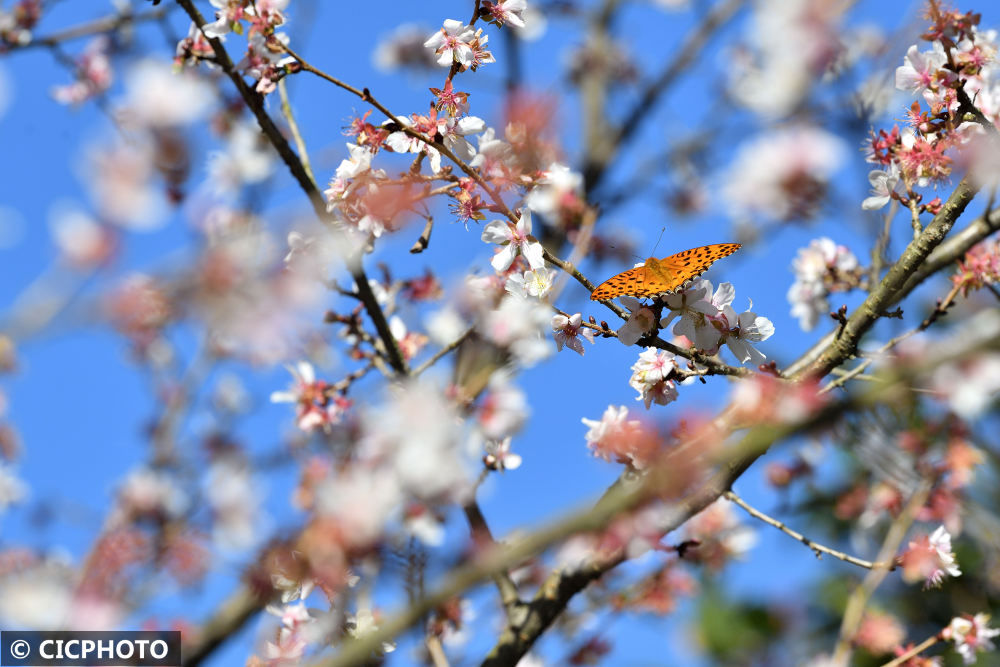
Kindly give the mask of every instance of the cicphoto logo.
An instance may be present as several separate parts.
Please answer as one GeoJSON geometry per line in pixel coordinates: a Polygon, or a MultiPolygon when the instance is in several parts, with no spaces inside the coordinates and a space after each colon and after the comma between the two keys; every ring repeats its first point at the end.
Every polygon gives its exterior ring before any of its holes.
{"type": "Polygon", "coordinates": [[[0,636],[0,665],[8,666],[35,665],[39,666],[62,665],[68,666],[75,665],[113,666],[119,665],[152,666],[179,666],[181,662],[181,647],[180,632],[174,631],[95,632],[75,631],[1,631],[0,636]]]}

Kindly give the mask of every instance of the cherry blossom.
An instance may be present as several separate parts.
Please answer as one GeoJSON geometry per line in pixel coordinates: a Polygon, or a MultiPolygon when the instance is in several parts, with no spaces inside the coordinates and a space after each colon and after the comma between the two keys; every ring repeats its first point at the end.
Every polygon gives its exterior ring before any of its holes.
{"type": "Polygon", "coordinates": [[[144,59],[128,69],[125,76],[125,94],[119,114],[127,123],[158,129],[170,128],[200,121],[209,113],[214,105],[211,86],[202,77],[191,71],[174,72],[168,64],[152,59],[144,59]]]}
{"type": "Polygon", "coordinates": [[[962,657],[965,664],[969,665],[977,662],[977,653],[991,651],[996,647],[991,640],[1000,634],[1000,629],[989,627],[990,615],[979,613],[974,616],[966,615],[953,618],[949,625],[942,633],[945,638],[954,642],[956,650],[962,657]]]}
{"type": "Polygon", "coordinates": [[[953,412],[963,418],[969,420],[979,417],[989,408],[1000,389],[1000,354],[993,353],[976,356],[961,363],[943,365],[936,369],[931,379],[931,386],[946,402],[953,412]]]}
{"type": "Polygon", "coordinates": [[[430,49],[438,55],[437,63],[442,66],[451,66],[453,62],[458,64],[465,68],[471,67],[474,61],[474,52],[470,45],[475,38],[475,32],[472,27],[454,19],[446,19],[442,27],[424,42],[424,47],[430,49]]]}
{"type": "Polygon", "coordinates": [[[675,382],[671,378],[677,366],[673,354],[665,350],[658,350],[654,348],[646,348],[639,356],[638,361],[630,368],[633,372],[628,384],[639,392],[638,400],[643,400],[648,410],[654,401],[660,405],[665,405],[677,399],[678,395],[675,382]]]}
{"type": "Polygon", "coordinates": [[[401,492],[416,499],[429,502],[442,500],[461,501],[469,490],[472,462],[460,446],[463,441],[461,423],[454,407],[441,389],[428,381],[420,380],[392,389],[384,405],[371,407],[362,412],[363,436],[357,452],[362,459],[388,468],[401,492]]]}
{"type": "Polygon", "coordinates": [[[925,588],[939,586],[946,575],[956,577],[961,575],[951,544],[951,536],[944,527],[940,526],[930,536],[924,535],[909,543],[908,548],[901,556],[903,570],[902,575],[904,581],[911,582],[923,580],[925,588]]]}
{"type": "Polygon", "coordinates": [[[582,423],[589,429],[585,436],[588,449],[592,450],[593,454],[605,460],[626,463],[640,469],[648,462],[645,456],[647,448],[643,446],[650,440],[648,429],[638,420],[628,420],[628,409],[624,406],[609,406],[600,420],[581,419],[582,423]]]}
{"type": "Polygon", "coordinates": [[[764,0],[754,5],[753,21],[749,27],[750,50],[739,53],[730,65],[730,86],[735,98],[752,110],[769,118],[779,118],[791,113],[808,98],[809,92],[843,49],[840,23],[846,7],[839,5],[817,5],[809,0],[764,0]],[[789,58],[788,53],[795,53],[797,57],[789,58]]]}
{"type": "Polygon", "coordinates": [[[346,144],[351,158],[342,160],[335,173],[337,178],[342,179],[351,179],[370,169],[373,153],[367,147],[359,146],[355,144],[346,144]]]}
{"type": "Polygon", "coordinates": [[[584,203],[582,198],[583,180],[582,175],[559,163],[551,163],[525,199],[525,205],[533,211],[542,215],[553,223],[564,224],[578,218],[583,213],[584,203]]]}
{"type": "Polygon", "coordinates": [[[933,42],[934,50],[927,52],[920,52],[917,45],[911,45],[904,58],[904,65],[897,68],[895,72],[895,85],[897,89],[908,91],[915,94],[936,87],[936,78],[938,73],[947,62],[947,57],[940,42],[933,42]]]}
{"type": "Polygon", "coordinates": [[[652,309],[635,298],[628,296],[624,296],[619,299],[628,311],[629,315],[624,325],[616,331],[619,342],[627,346],[632,346],[645,336],[654,332],[656,325],[655,316],[652,309]]]}
{"type": "Polygon", "coordinates": [[[516,256],[521,255],[525,257],[533,270],[544,268],[543,250],[542,246],[531,234],[532,228],[531,213],[530,209],[523,209],[515,226],[504,220],[492,221],[485,226],[481,235],[484,242],[497,244],[502,246],[500,252],[496,253],[490,262],[496,271],[504,271],[508,269],[516,256]]]}
{"type": "Polygon", "coordinates": [[[766,359],[765,355],[754,348],[750,343],[765,341],[774,334],[774,327],[770,320],[749,310],[738,314],[732,308],[730,304],[735,295],[735,289],[726,300],[718,299],[718,295],[727,287],[733,287],[728,283],[722,283],[716,293],[716,298],[712,301],[721,307],[721,313],[712,323],[721,329],[722,340],[739,362],[745,364],[748,360],[755,365],[763,364],[766,359]]]}
{"type": "Polygon", "coordinates": [[[527,8],[527,4],[526,0],[499,0],[495,2],[485,2],[484,9],[490,17],[490,22],[501,27],[507,23],[518,28],[525,28],[525,23],[523,17],[523,13],[527,8]]]}
{"type": "Polygon", "coordinates": [[[505,290],[515,296],[526,297],[545,298],[551,291],[556,271],[544,268],[540,269],[511,274],[505,284],[505,290]]]}
{"type": "Polygon", "coordinates": [[[112,523],[123,523],[144,518],[151,518],[155,520],[168,520],[178,518],[188,507],[189,499],[174,477],[165,472],[146,468],[141,468],[133,471],[125,478],[118,490],[112,523]]]}
{"type": "Polygon", "coordinates": [[[552,353],[551,341],[546,340],[543,333],[549,328],[551,320],[551,307],[535,298],[525,298],[509,295],[502,299],[498,307],[487,312],[479,327],[480,331],[490,340],[498,345],[511,351],[519,362],[527,366],[532,365],[552,353]]]}
{"type": "Polygon", "coordinates": [[[486,126],[483,120],[474,116],[465,116],[461,118],[449,118],[441,122],[438,129],[443,138],[443,143],[462,161],[469,162],[473,160],[477,151],[465,137],[483,132],[486,126]]]}
{"type": "Polygon", "coordinates": [[[288,391],[276,391],[271,394],[271,401],[277,403],[294,403],[296,407],[296,424],[302,430],[307,432],[317,428],[329,430],[330,426],[339,422],[349,402],[341,397],[331,397],[328,393],[329,386],[326,382],[316,379],[313,366],[305,361],[301,361],[294,367],[287,367],[294,379],[293,388],[288,391]]]}
{"type": "Polygon", "coordinates": [[[112,85],[114,78],[110,60],[108,54],[111,45],[106,35],[100,35],[89,42],[82,55],[77,59],[76,80],[71,84],[54,87],[51,92],[53,97],[58,103],[79,105],[88,100],[107,91],[112,85]]]}
{"type": "Polygon", "coordinates": [[[877,210],[889,203],[892,194],[896,189],[900,175],[899,168],[896,163],[891,163],[886,170],[874,170],[869,173],[868,179],[872,189],[871,195],[862,202],[862,209],[867,210],[877,210]]]}
{"type": "MultiPolygon", "coordinates": [[[[441,155],[439,151],[428,143],[401,130],[389,134],[385,140],[385,146],[397,153],[423,153],[427,155],[431,168],[434,173],[440,172],[441,166],[441,155]]],[[[408,128],[413,128],[424,133],[426,129],[431,129],[431,136],[437,132],[436,112],[432,110],[432,117],[414,116],[415,121],[405,117],[398,118],[400,124],[408,128]]]]}
{"type": "Polygon", "coordinates": [[[494,128],[487,128],[478,138],[478,152],[469,165],[478,169],[484,177],[502,184],[510,179],[510,173],[513,169],[514,153],[510,144],[496,137],[494,128]]]}
{"type": "Polygon", "coordinates": [[[241,187],[259,183],[270,177],[274,170],[276,162],[276,155],[261,134],[256,124],[249,122],[241,122],[235,124],[230,131],[223,151],[214,151],[209,154],[209,182],[213,185],[215,194],[228,195],[235,194],[241,187]]]}
{"type": "Polygon", "coordinates": [[[492,374],[489,380],[486,392],[480,402],[475,414],[478,427],[484,438],[488,441],[498,442],[510,437],[522,428],[528,418],[530,411],[526,395],[513,384],[510,375],[501,371],[492,374]]]}
{"type": "Polygon", "coordinates": [[[751,527],[741,522],[733,503],[723,498],[719,498],[686,523],[684,532],[688,539],[697,540],[700,545],[691,551],[692,558],[716,570],[720,569],[730,559],[743,557],[757,544],[758,538],[757,532],[751,527]]]}
{"type": "MultiPolygon", "coordinates": [[[[719,330],[712,326],[710,318],[719,316],[721,307],[715,303],[711,283],[705,279],[698,278],[692,281],[685,287],[670,294],[664,295],[662,299],[669,313],[660,320],[660,328],[666,328],[677,316],[681,317],[672,329],[675,335],[683,336],[693,343],[695,348],[704,350],[716,348],[720,340],[719,330]]],[[[718,292],[721,298],[722,292],[718,292]]]]}
{"type": "Polygon", "coordinates": [[[799,319],[801,328],[808,331],[815,327],[822,315],[829,311],[828,295],[832,292],[848,289],[858,270],[858,260],[850,250],[826,237],[812,240],[808,247],[800,249],[792,265],[796,280],[789,289],[787,297],[792,306],[791,314],[799,319]]]}
{"type": "Polygon", "coordinates": [[[251,477],[251,472],[247,464],[232,454],[219,457],[208,469],[204,482],[206,498],[213,515],[213,540],[224,550],[237,551],[253,547],[261,535],[260,524],[264,519],[264,514],[259,506],[261,498],[260,490],[251,477]]]}
{"type": "Polygon", "coordinates": [[[0,514],[9,507],[23,499],[27,494],[28,487],[14,473],[12,467],[0,462],[0,514]]]}
{"type": "Polygon", "coordinates": [[[559,313],[552,318],[552,327],[558,351],[562,349],[564,345],[583,356],[585,351],[580,338],[583,338],[594,344],[594,330],[582,326],[582,317],[580,313],[576,313],[568,317],[559,313]]]}

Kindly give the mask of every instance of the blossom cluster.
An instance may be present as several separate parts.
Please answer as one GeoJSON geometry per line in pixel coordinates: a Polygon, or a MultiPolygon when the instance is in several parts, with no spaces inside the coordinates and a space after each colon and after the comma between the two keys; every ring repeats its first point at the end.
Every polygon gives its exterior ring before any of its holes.
{"type": "Polygon", "coordinates": [[[800,249],[792,265],[796,280],[788,290],[787,297],[792,306],[791,314],[798,319],[802,329],[808,331],[815,327],[821,316],[829,312],[830,306],[828,300],[830,294],[859,286],[862,274],[857,258],[850,250],[826,237],[812,240],[808,247],[800,249]]]}
{"type": "MultiPolygon", "coordinates": [[[[950,177],[954,168],[956,150],[963,149],[965,163],[973,166],[974,176],[983,175],[994,164],[993,151],[982,140],[987,131],[972,118],[956,116],[964,100],[973,106],[983,122],[994,126],[1000,118],[1000,82],[995,78],[998,44],[995,32],[978,29],[979,15],[937,8],[932,14],[933,25],[922,37],[931,43],[931,49],[922,51],[916,44],[909,47],[902,64],[895,72],[896,88],[922,97],[929,109],[922,111],[919,102],[914,102],[907,115],[908,127],[874,132],[866,147],[868,161],[882,167],[868,174],[873,193],[861,205],[868,210],[879,209],[894,198],[906,203],[921,201],[913,189],[943,182],[950,177]]],[[[936,199],[920,208],[936,213],[941,201],[936,199]]]]}

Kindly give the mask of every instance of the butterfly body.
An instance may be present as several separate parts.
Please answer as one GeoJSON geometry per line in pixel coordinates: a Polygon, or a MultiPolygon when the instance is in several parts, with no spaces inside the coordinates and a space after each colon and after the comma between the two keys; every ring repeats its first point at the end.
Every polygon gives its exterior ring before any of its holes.
{"type": "Polygon", "coordinates": [[[742,246],[736,243],[724,243],[704,246],[683,251],[662,259],[648,258],[642,266],[638,266],[610,278],[597,287],[590,296],[591,300],[600,301],[626,295],[640,297],[654,296],[675,290],[688,281],[704,273],[714,262],[735,252],[742,246]]]}

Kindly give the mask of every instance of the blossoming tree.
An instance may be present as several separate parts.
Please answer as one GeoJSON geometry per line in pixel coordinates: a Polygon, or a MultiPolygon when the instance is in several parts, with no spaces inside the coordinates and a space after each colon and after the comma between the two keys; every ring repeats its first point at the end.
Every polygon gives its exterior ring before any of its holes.
{"type": "Polygon", "coordinates": [[[28,166],[8,176],[0,235],[11,269],[0,327],[0,518],[0,625],[6,628],[181,629],[185,663],[272,665],[654,663],[660,660],[778,664],[940,664],[944,655],[971,664],[993,647],[990,616],[998,590],[996,392],[1000,390],[1000,212],[993,208],[1000,169],[1000,17],[931,0],[907,15],[825,0],[597,1],[456,0],[446,7],[354,6],[299,0],[165,0],[78,4],[20,0],[0,6],[0,110],[11,128],[8,163],[65,162],[66,141],[38,140],[35,116],[82,135],[74,182],[41,183],[28,166]],[[94,325],[128,358],[91,369],[102,353],[94,325]],[[620,619],[656,618],[653,636],[620,619]],[[140,377],[146,402],[123,388],[140,377]],[[52,336],[76,346],[67,360],[52,336]]]}

